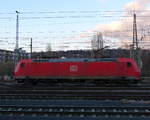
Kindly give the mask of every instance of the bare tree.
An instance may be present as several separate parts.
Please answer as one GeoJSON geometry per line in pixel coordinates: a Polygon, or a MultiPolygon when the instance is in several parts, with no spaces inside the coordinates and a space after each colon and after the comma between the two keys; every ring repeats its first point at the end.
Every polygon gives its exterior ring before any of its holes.
{"type": "Polygon", "coordinates": [[[51,45],[52,44],[48,43],[46,48],[46,52],[51,52],[52,50],[51,45]]]}
{"type": "Polygon", "coordinates": [[[93,50],[98,50],[103,48],[104,47],[103,42],[103,37],[101,32],[97,32],[94,36],[93,34],[93,37],[91,41],[91,46],[93,50]]]}

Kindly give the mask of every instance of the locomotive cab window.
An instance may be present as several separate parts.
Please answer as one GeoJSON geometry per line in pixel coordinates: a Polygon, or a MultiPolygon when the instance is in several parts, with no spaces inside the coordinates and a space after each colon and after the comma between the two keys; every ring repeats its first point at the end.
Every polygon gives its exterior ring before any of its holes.
{"type": "Polygon", "coordinates": [[[127,62],[127,67],[131,67],[133,65],[129,62],[127,62]]]}

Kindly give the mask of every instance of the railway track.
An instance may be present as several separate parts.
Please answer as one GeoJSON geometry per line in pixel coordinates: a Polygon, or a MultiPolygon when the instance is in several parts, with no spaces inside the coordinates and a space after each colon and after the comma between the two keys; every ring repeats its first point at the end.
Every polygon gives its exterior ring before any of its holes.
{"type": "Polygon", "coordinates": [[[106,90],[104,89],[109,90],[150,90],[150,85],[146,84],[135,85],[125,86],[114,86],[116,85],[112,86],[114,85],[110,86],[112,85],[106,86],[96,86],[91,84],[90,86],[90,84],[84,85],[86,84],[81,85],[83,84],[64,84],[48,85],[38,85],[34,86],[30,84],[27,85],[14,83],[15,84],[9,83],[0,83],[0,89],[2,90],[9,89],[7,88],[14,90],[12,89],[19,90],[60,90],[58,89],[63,90],[67,89],[70,90],[106,90]]]}
{"type": "Polygon", "coordinates": [[[17,95],[12,94],[10,95],[2,95],[1,94],[0,99],[11,100],[34,100],[32,99],[37,100],[49,100],[49,99],[53,100],[51,99],[56,100],[54,99],[63,100],[88,100],[86,99],[91,100],[139,100],[137,101],[142,100],[150,100],[150,96],[139,96],[141,95],[135,96],[136,95],[132,96],[121,96],[123,95],[115,96],[116,95],[110,96],[48,96],[44,95],[46,96],[34,95],[35,96],[31,95],[27,95],[25,96],[24,94],[20,95],[21,94],[17,95]]]}
{"type": "Polygon", "coordinates": [[[51,119],[56,120],[66,120],[68,119],[77,120],[81,119],[100,120],[129,120],[130,117],[133,120],[141,120],[150,119],[150,107],[149,103],[150,99],[150,87],[141,87],[137,86],[123,87],[115,87],[81,86],[55,86],[51,87],[49,86],[45,87],[39,86],[27,86],[23,87],[21,84],[16,86],[8,86],[0,90],[0,119],[15,120],[17,119],[22,120],[28,119],[28,120],[32,119],[40,120],[38,119],[47,120],[51,119]],[[82,101],[82,102],[86,104],[78,104],[82,101]],[[93,102],[97,100],[97,103],[93,102]],[[103,100],[104,102],[105,105],[103,105],[103,100]]]}
{"type": "Polygon", "coordinates": [[[49,117],[47,116],[64,117],[100,117],[104,116],[111,117],[119,117],[123,116],[132,117],[149,117],[150,119],[150,109],[149,107],[141,106],[140,107],[130,106],[125,107],[111,106],[103,107],[105,106],[93,106],[87,107],[89,106],[84,107],[78,106],[22,106],[20,105],[16,106],[10,105],[12,106],[8,106],[2,105],[4,106],[0,106],[0,114],[2,115],[6,115],[13,116],[18,115],[23,117],[24,116],[29,116],[27,115],[34,116],[44,116],[49,117]]]}
{"type": "Polygon", "coordinates": [[[16,90],[20,91],[19,90],[21,91],[26,90],[31,90],[29,91],[36,90],[42,90],[40,91],[45,90],[150,90],[150,87],[144,87],[146,86],[142,87],[144,86],[140,87],[89,87],[85,86],[87,87],[83,86],[49,86],[47,87],[43,86],[45,87],[41,86],[43,87],[30,86],[26,87],[22,86],[17,87],[11,86],[5,86],[1,87],[0,85],[0,90],[12,90],[12,91],[16,90]]]}
{"type": "Polygon", "coordinates": [[[0,99],[37,99],[42,100],[42,99],[46,100],[53,99],[62,99],[77,100],[81,99],[90,100],[120,100],[124,99],[131,100],[150,100],[150,90],[70,90],[67,89],[63,90],[12,90],[1,90],[0,93],[0,99]]]}

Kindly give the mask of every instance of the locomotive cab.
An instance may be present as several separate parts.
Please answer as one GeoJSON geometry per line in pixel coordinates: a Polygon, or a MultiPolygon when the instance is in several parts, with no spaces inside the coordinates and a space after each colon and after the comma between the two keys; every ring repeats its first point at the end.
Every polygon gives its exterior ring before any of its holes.
{"type": "Polygon", "coordinates": [[[24,81],[26,77],[26,71],[28,70],[27,67],[28,63],[31,63],[32,60],[28,59],[29,60],[23,60],[19,61],[15,68],[14,75],[15,77],[14,78],[20,83],[24,82],[24,81]]]}
{"type": "Polygon", "coordinates": [[[126,70],[127,68],[126,73],[126,79],[130,80],[134,82],[139,82],[141,78],[141,71],[138,67],[136,63],[133,59],[121,58],[118,60],[121,62],[125,62],[126,64],[126,70]]]}

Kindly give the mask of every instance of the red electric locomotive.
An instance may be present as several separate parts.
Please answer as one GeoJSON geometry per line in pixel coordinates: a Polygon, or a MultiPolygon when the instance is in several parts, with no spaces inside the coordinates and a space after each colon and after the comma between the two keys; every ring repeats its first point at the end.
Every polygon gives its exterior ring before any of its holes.
{"type": "Polygon", "coordinates": [[[69,80],[67,81],[78,80],[82,81],[86,80],[101,81],[101,80],[106,81],[110,81],[108,80],[115,81],[117,80],[122,81],[136,81],[136,82],[140,81],[141,74],[140,70],[137,66],[135,61],[129,58],[79,58],[69,58],[65,59],[37,59],[39,60],[33,59],[25,59],[20,61],[17,65],[14,72],[15,76],[15,79],[19,81],[28,81],[26,80],[33,81],[44,80],[51,81],[56,80],[58,81],[69,80]]]}

